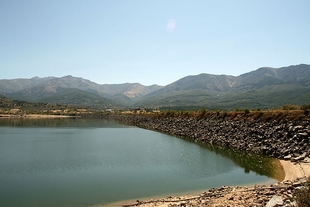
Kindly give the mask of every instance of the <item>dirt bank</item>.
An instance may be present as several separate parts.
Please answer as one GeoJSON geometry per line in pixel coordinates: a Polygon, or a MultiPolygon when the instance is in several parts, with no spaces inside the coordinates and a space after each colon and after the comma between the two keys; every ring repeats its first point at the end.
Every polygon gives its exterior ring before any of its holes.
{"type": "Polygon", "coordinates": [[[285,172],[285,177],[284,181],[293,181],[299,178],[306,177],[304,176],[309,177],[310,175],[310,159],[308,159],[304,162],[293,162],[282,160],[280,160],[285,172]]]}

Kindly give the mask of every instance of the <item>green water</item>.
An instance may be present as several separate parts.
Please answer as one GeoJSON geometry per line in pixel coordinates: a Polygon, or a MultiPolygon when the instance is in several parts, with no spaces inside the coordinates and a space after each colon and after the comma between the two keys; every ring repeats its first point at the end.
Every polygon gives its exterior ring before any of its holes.
{"type": "Polygon", "coordinates": [[[0,119],[0,206],[89,206],[99,204],[104,204],[124,200],[181,193],[200,190],[227,185],[243,185],[251,183],[270,181],[274,179],[272,163],[269,159],[254,157],[196,144],[181,139],[156,132],[123,125],[108,120],[74,119],[0,119]]]}

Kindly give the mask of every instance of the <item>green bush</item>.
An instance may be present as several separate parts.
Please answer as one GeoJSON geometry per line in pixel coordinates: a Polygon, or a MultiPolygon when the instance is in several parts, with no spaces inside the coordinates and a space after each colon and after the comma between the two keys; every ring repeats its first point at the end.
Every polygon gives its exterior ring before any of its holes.
{"type": "Polygon", "coordinates": [[[306,110],[310,109],[310,105],[303,105],[299,108],[302,110],[306,110]]]}
{"type": "Polygon", "coordinates": [[[199,111],[199,115],[200,117],[204,117],[207,113],[207,110],[208,109],[204,108],[199,111]]]}
{"type": "Polygon", "coordinates": [[[291,104],[286,104],[282,106],[282,110],[298,110],[301,108],[299,106],[291,104]]]}
{"type": "Polygon", "coordinates": [[[225,110],[224,112],[222,112],[221,116],[224,118],[228,116],[228,114],[225,110]]]}

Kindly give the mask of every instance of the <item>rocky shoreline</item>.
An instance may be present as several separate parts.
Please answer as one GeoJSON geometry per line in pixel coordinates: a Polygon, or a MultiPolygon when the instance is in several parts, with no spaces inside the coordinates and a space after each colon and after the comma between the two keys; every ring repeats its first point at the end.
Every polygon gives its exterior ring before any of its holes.
{"type": "Polygon", "coordinates": [[[184,196],[174,197],[170,196],[166,198],[158,199],[154,199],[142,201],[138,200],[135,202],[127,204],[119,204],[119,206],[128,207],[134,206],[145,207],[155,206],[164,207],[199,206],[225,207],[230,206],[265,206],[269,207],[282,206],[287,206],[289,207],[296,206],[296,203],[293,198],[293,193],[296,188],[301,188],[306,181],[306,178],[300,178],[294,181],[289,181],[281,182],[270,185],[255,185],[250,187],[242,186],[223,186],[219,188],[213,188],[198,195],[194,196],[184,196]]]}
{"type": "Polygon", "coordinates": [[[147,115],[113,115],[112,118],[122,123],[135,126],[160,132],[179,137],[186,138],[196,142],[207,143],[217,146],[230,148],[245,152],[253,153],[286,160],[299,161],[306,159],[310,156],[310,120],[309,116],[305,116],[301,119],[295,120],[290,120],[289,117],[283,117],[280,119],[276,119],[277,115],[274,115],[274,119],[268,120],[264,120],[250,116],[246,116],[240,115],[232,118],[228,116],[224,117],[216,115],[212,115],[203,117],[192,117],[194,116],[184,117],[176,116],[166,117],[147,115]]]}

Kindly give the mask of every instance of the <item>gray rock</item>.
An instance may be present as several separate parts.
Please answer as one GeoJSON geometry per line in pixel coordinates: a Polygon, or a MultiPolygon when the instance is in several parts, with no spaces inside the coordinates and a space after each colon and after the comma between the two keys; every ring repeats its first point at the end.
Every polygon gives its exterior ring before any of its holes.
{"type": "Polygon", "coordinates": [[[305,159],[307,154],[305,151],[303,154],[295,158],[296,161],[305,159]]]}
{"type": "Polygon", "coordinates": [[[288,155],[284,157],[285,160],[289,160],[293,157],[290,155],[288,155]]]}
{"type": "Polygon", "coordinates": [[[308,133],[307,132],[303,132],[301,133],[297,133],[300,135],[306,137],[308,136],[308,133]]]}
{"type": "Polygon", "coordinates": [[[280,196],[278,196],[274,195],[269,201],[266,206],[267,207],[273,207],[282,206],[284,203],[283,198],[280,196]]]}

